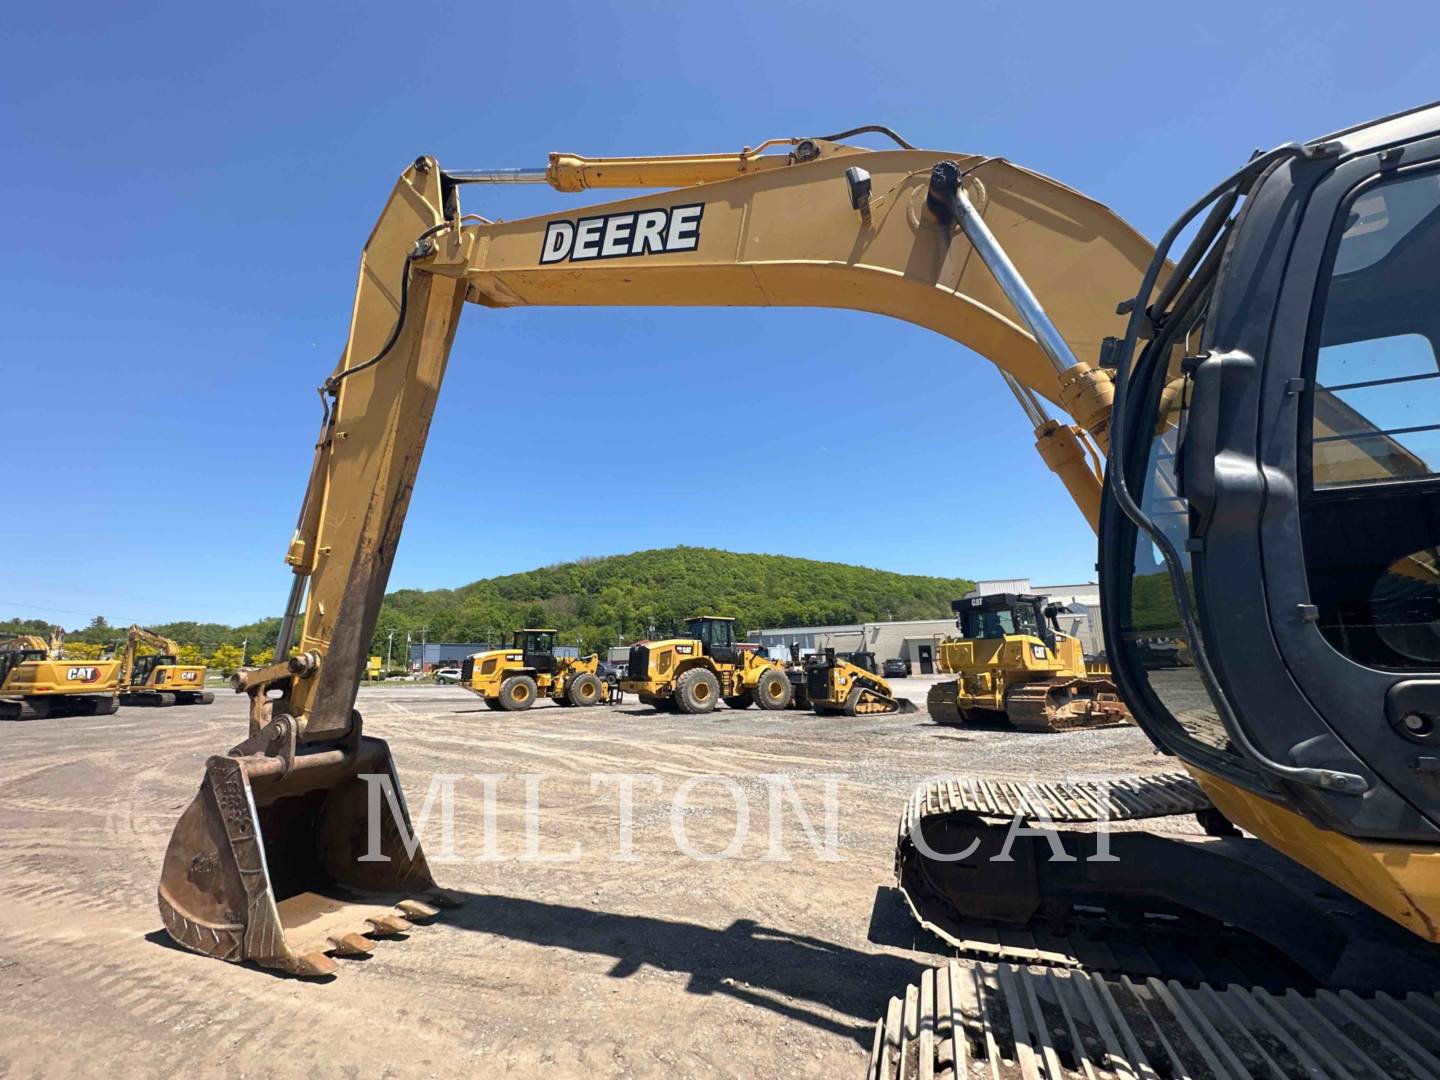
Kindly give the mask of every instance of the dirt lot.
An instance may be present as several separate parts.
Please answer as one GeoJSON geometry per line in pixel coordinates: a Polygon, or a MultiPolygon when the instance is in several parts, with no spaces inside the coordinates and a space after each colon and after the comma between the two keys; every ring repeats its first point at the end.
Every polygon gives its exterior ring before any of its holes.
{"type": "MultiPolygon", "coordinates": [[[[414,815],[434,774],[455,774],[454,864],[433,866],[438,881],[469,896],[466,905],[344,967],[334,980],[304,982],[188,954],[170,946],[161,929],[153,895],[169,830],[199,783],[204,759],[244,737],[243,703],[225,694],[213,706],[123,710],[111,717],[0,724],[0,1075],[433,1075],[740,1076],[860,1076],[881,1009],[936,953],[880,942],[918,944],[890,886],[893,831],[902,802],[918,781],[937,772],[1051,778],[1160,770],[1164,764],[1136,728],[1047,736],[938,728],[922,713],[926,681],[901,680],[921,713],[865,720],[722,710],[701,718],[659,714],[635,703],[581,711],[543,705],[525,714],[494,713],[463,690],[407,684],[364,689],[359,702],[369,733],[389,738],[414,815]],[[767,773],[788,775],[818,834],[813,845],[783,802],[782,858],[770,858],[771,808],[767,773]],[[694,784],[680,816],[685,844],[705,854],[724,850],[737,832],[736,789],[749,807],[749,829],[734,857],[708,862],[682,855],[672,823],[677,788],[699,775],[731,778],[694,784]],[[620,815],[614,784],[591,785],[599,773],[651,774],[635,788],[633,861],[618,860],[620,815]],[[578,860],[541,862],[527,856],[525,774],[540,774],[538,852],[552,857],[580,843],[578,860]],[[823,855],[825,777],[839,777],[834,859],[823,855]],[[494,855],[487,858],[483,783],[475,774],[497,774],[494,855]]],[[[433,865],[441,838],[434,819],[422,832],[433,865]]]]}

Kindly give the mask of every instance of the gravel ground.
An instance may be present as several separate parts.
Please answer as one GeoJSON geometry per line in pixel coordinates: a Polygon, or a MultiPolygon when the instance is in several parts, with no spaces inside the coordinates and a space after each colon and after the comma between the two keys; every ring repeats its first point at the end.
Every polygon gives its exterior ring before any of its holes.
{"type": "Polygon", "coordinates": [[[224,694],[211,706],[121,710],[116,716],[0,724],[0,1076],[198,1075],[517,1075],[858,1077],[864,1070],[874,1023],[890,997],[938,958],[899,909],[891,885],[893,830],[903,801],[919,781],[939,773],[1052,779],[1158,771],[1171,767],[1134,727],[1046,736],[938,727],[922,711],[928,679],[894,680],[922,712],[871,719],[721,710],[702,718],[660,714],[635,703],[577,711],[543,704],[524,714],[495,713],[461,689],[403,684],[364,688],[359,703],[369,733],[389,739],[414,814],[435,774],[459,775],[454,787],[454,862],[441,863],[436,818],[421,830],[437,881],[468,896],[467,904],[318,982],[304,982],[192,955],[169,946],[153,896],[169,831],[200,781],[203,760],[245,736],[243,700],[224,694]],[[619,859],[620,814],[614,783],[591,784],[594,774],[651,775],[634,789],[633,858],[619,859]],[[776,855],[769,775],[787,776],[816,833],[812,844],[784,796],[776,855]],[[526,840],[526,774],[538,775],[539,832],[526,840]],[[826,778],[837,792],[833,851],[824,851],[826,778]],[[495,775],[495,830],[487,835],[481,774],[495,775]],[[734,857],[705,861],[681,852],[718,853],[736,841],[734,857]],[[737,841],[737,798],[748,807],[748,831],[737,841]],[[579,844],[571,862],[527,858],[527,847],[553,859],[579,844]]]}

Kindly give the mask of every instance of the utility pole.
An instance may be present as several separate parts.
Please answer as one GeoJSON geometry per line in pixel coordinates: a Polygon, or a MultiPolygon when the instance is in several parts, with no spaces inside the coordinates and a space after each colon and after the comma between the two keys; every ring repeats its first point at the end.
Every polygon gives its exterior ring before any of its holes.
{"type": "Polygon", "coordinates": [[[242,638],[242,658],[240,666],[245,668],[248,655],[248,637],[246,638],[242,638]]]}
{"type": "Polygon", "coordinates": [[[393,649],[393,641],[396,630],[392,628],[387,631],[386,671],[388,672],[391,666],[393,649]]]}
{"type": "Polygon", "coordinates": [[[422,649],[420,661],[420,671],[423,673],[425,669],[425,665],[427,658],[427,641],[428,625],[422,628],[422,649]]]}

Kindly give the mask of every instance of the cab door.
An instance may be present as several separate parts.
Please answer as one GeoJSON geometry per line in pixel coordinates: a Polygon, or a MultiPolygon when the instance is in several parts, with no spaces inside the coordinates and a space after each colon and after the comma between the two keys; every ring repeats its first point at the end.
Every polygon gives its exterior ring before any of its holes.
{"type": "Polygon", "coordinates": [[[1438,825],[1423,808],[1435,806],[1435,753],[1440,753],[1440,593],[1436,556],[1440,543],[1440,440],[1440,139],[1419,130],[1405,142],[1403,121],[1390,130],[1396,141],[1367,151],[1336,140],[1333,151],[1295,159],[1251,195],[1257,228],[1242,231],[1231,252],[1210,346],[1196,369],[1182,456],[1195,592],[1207,648],[1252,740],[1274,761],[1344,774],[1346,787],[1311,788],[1301,793],[1318,816],[1349,835],[1433,839],[1438,825]]]}

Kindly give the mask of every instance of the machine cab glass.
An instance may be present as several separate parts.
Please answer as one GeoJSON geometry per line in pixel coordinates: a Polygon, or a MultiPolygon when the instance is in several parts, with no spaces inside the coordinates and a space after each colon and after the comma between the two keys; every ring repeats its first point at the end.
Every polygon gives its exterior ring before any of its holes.
{"type": "Polygon", "coordinates": [[[554,648],[557,631],[548,629],[527,629],[516,632],[516,647],[522,651],[525,666],[533,669],[538,672],[553,672],[555,663],[554,648]]]}
{"type": "Polygon", "coordinates": [[[735,624],[733,620],[715,617],[702,617],[689,620],[687,624],[688,634],[703,643],[705,654],[722,662],[733,662],[737,652],[736,647],[735,624]]]}

